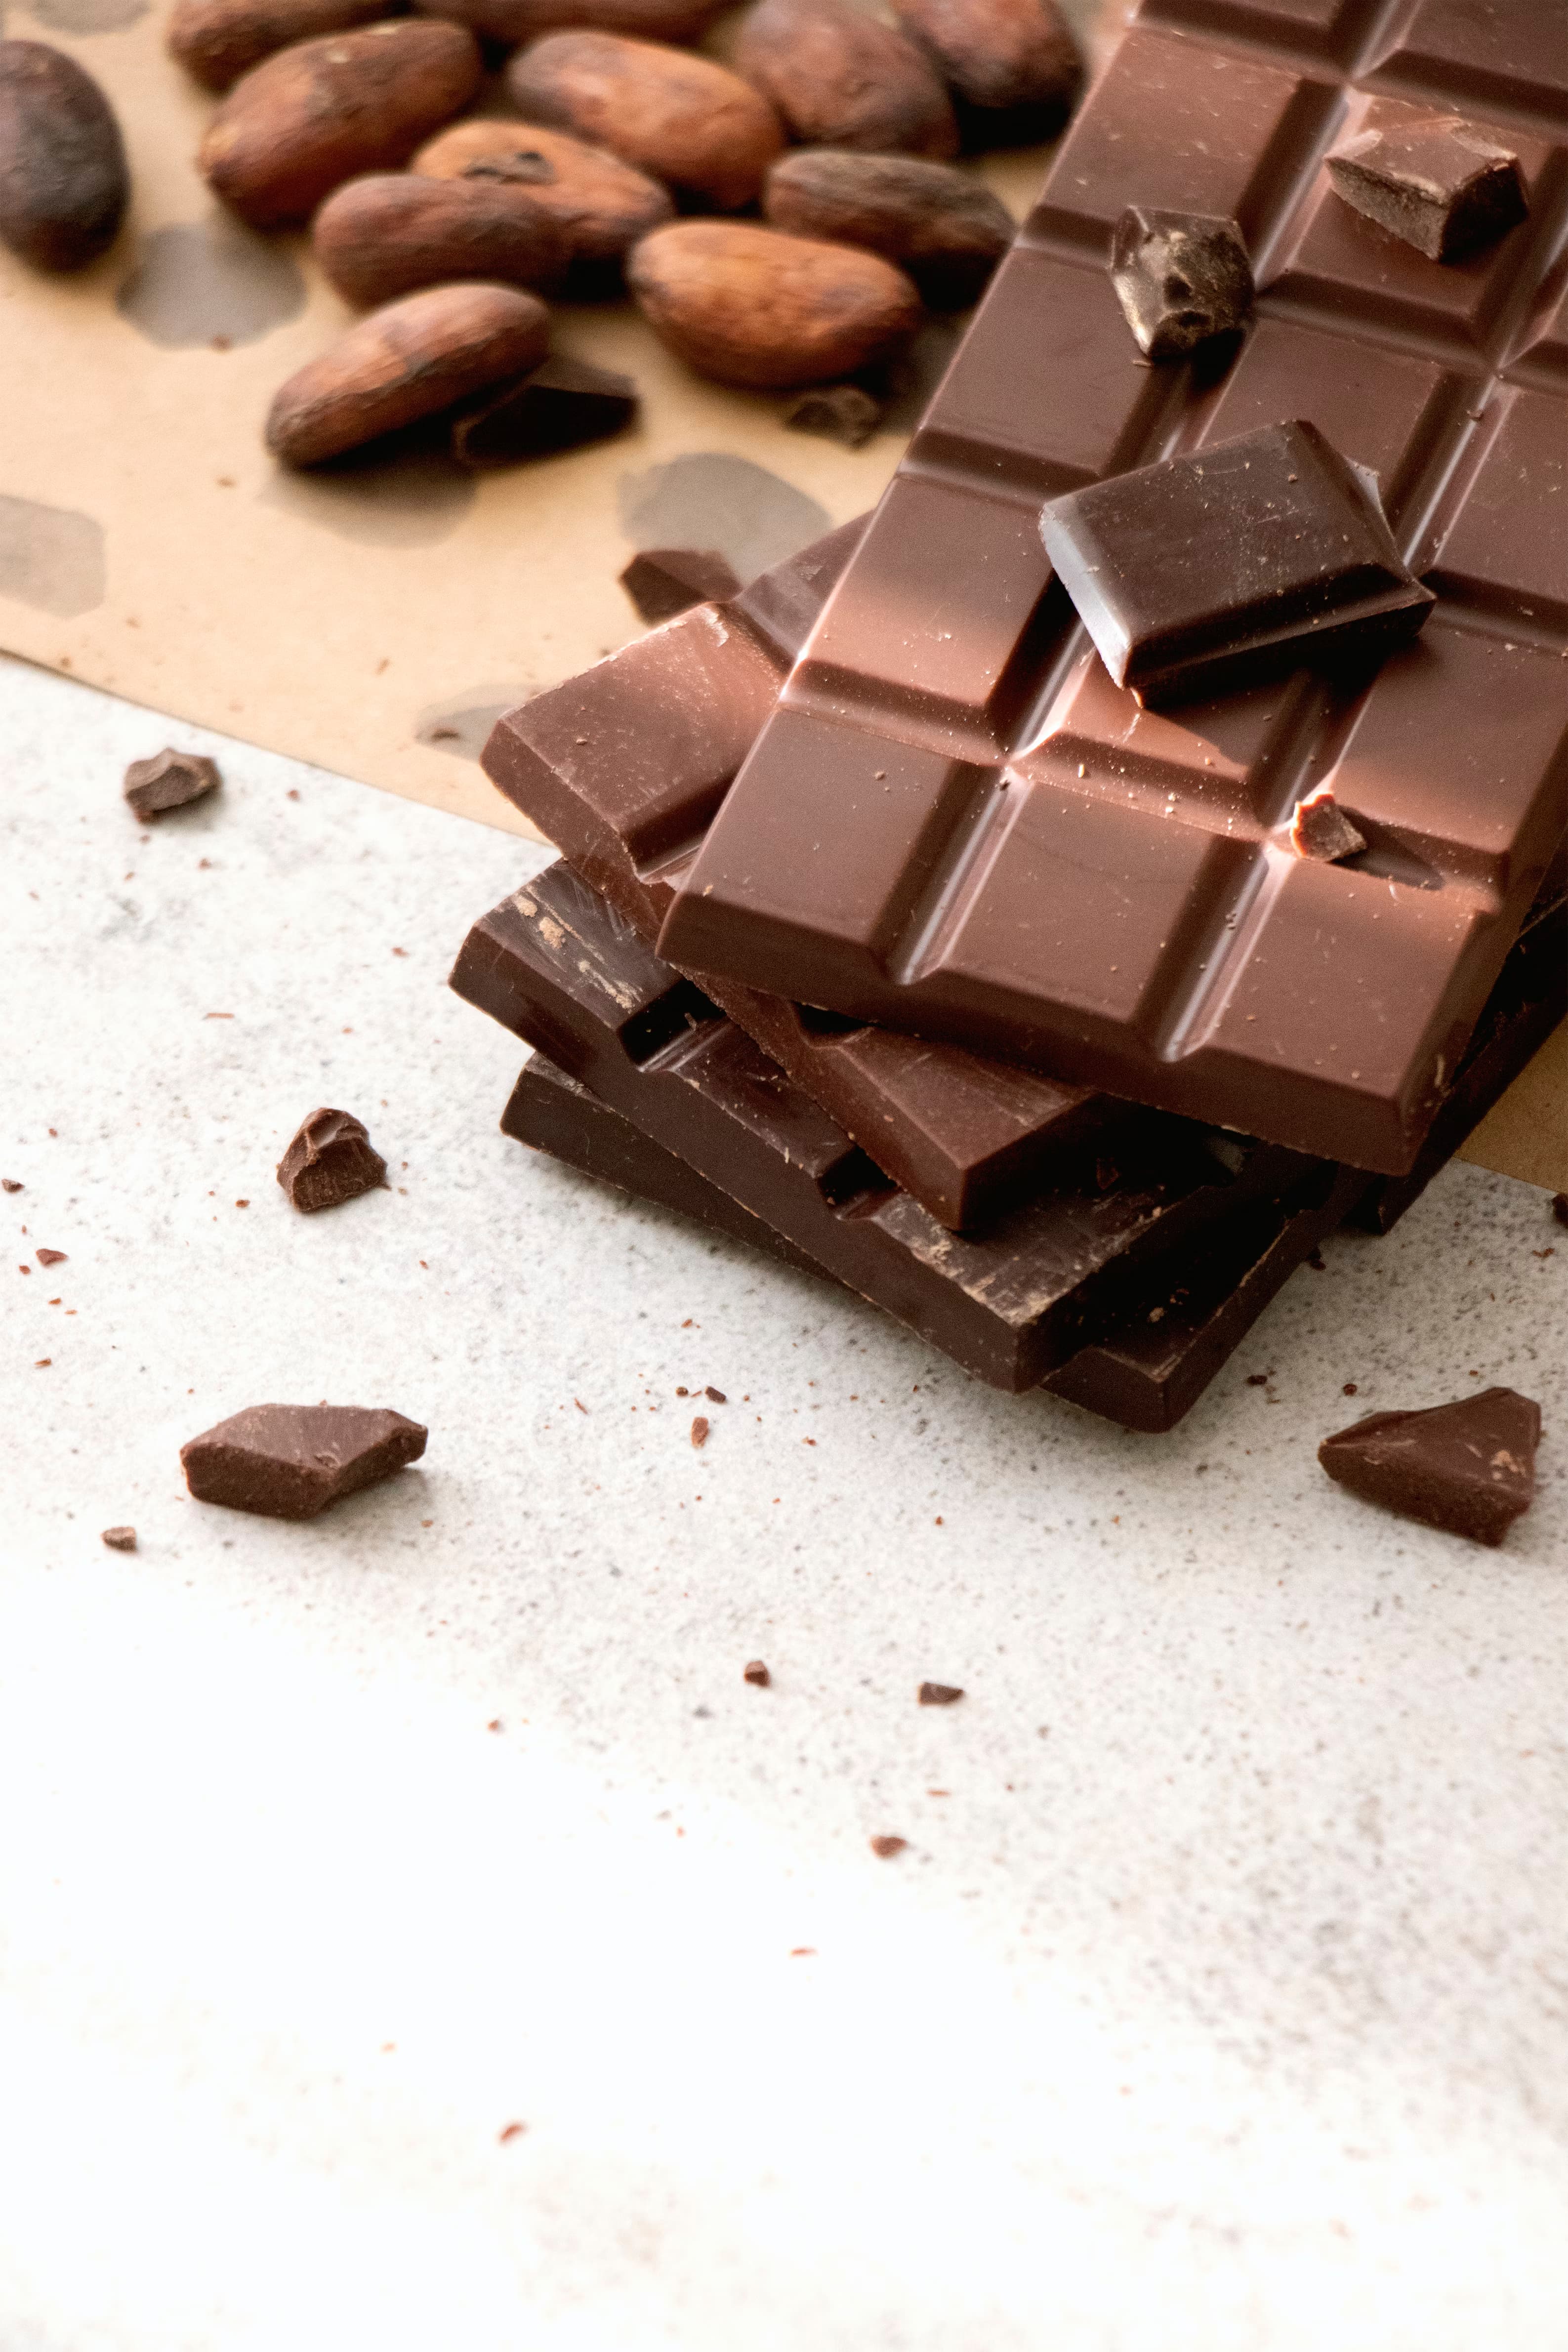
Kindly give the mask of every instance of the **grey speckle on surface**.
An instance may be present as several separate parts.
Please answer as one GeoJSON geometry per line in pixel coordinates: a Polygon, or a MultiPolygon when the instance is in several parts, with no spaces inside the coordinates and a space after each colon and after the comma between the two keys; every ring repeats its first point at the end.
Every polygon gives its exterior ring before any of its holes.
{"type": "Polygon", "coordinates": [[[465,759],[477,761],[492,728],[502,714],[542,688],[539,685],[513,683],[482,684],[468,689],[462,697],[424,709],[416,718],[414,732],[417,740],[465,759]]]}
{"type": "Polygon", "coordinates": [[[347,539],[373,546],[408,547],[436,544],[452,532],[477,493],[477,478],[460,467],[426,434],[421,439],[393,446],[389,439],[333,463],[300,473],[279,468],[258,495],[263,503],[282,507],[347,539]]]}
{"type": "Polygon", "coordinates": [[[252,341],[300,313],[305,299],[305,281],[291,257],[226,215],[216,214],[205,221],[173,225],[155,230],[142,240],[139,258],[116,292],[117,308],[150,341],[166,348],[198,347],[221,335],[233,344],[252,341]]]}
{"type": "Polygon", "coordinates": [[[86,35],[120,30],[134,23],[149,12],[150,0],[30,0],[29,13],[39,25],[50,30],[74,35],[86,35]]]}
{"type": "Polygon", "coordinates": [[[832,527],[832,519],[818,502],[752,461],[721,453],[700,453],[683,457],[623,478],[617,489],[622,529],[637,549],[683,547],[719,550],[743,581],[799,551],[832,527]]]}
{"type": "Polygon", "coordinates": [[[66,619],[90,611],[102,603],[106,591],[104,532],[100,523],[86,514],[0,493],[0,594],[66,619]]]}

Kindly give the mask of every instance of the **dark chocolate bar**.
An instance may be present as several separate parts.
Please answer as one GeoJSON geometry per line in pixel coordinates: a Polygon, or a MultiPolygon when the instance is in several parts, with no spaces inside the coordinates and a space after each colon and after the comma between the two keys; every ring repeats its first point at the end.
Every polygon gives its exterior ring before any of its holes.
{"type": "Polygon", "coordinates": [[[685,878],[660,937],[676,965],[1016,1060],[1041,1071],[1394,1174],[1409,1169],[1568,817],[1568,427],[1558,254],[1568,216],[1568,46],[1540,0],[1412,0],[1393,13],[1345,0],[1166,0],[1144,9],[1062,143],[1038,204],[997,275],[875,518],[685,878]],[[1419,639],[1385,656],[1308,663],[1279,683],[1152,711],[1109,680],[1039,542],[1040,507],[1061,493],[1294,417],[1308,420],[1346,460],[1374,472],[1398,549],[1439,602],[1419,639]],[[1435,261],[1335,194],[1323,162],[1385,99],[1437,96],[1518,156],[1529,215],[1466,259],[1435,261]],[[1154,366],[1142,360],[1105,266],[1114,226],[1130,205],[1234,217],[1248,243],[1259,292],[1246,341],[1154,366]],[[1367,846],[1345,859],[1299,856],[1289,836],[1297,808],[1323,787],[1367,846]]]}
{"type": "MultiPolygon", "coordinates": [[[[701,605],[502,717],[484,751],[486,772],[648,944],[655,940],[678,880],[773,705],[781,682],[865,528],[860,518],[761,576],[731,603],[701,605]]],[[[713,999],[835,1118],[886,1173],[945,1226],[976,1226],[1026,1193],[1064,1146],[1120,1115],[1125,1106],[1090,1089],[1066,1086],[965,1051],[814,1013],[782,997],[704,979],[713,999]]]]}
{"type": "Polygon", "coordinates": [[[948,1233],[887,1179],[834,1121],[686,980],[664,966],[619,917],[561,863],[486,915],[469,932],[451,980],[457,992],[503,1023],[852,1287],[881,1305],[991,1384],[1014,1391],[1034,1386],[1140,1307],[1163,1307],[1172,1253],[1273,1202],[1288,1212],[1328,1210],[1338,1171],[1273,1147],[1257,1146],[1152,1113],[1117,1131],[1106,1155],[1073,1154],[1047,1187],[973,1238],[948,1233]]]}

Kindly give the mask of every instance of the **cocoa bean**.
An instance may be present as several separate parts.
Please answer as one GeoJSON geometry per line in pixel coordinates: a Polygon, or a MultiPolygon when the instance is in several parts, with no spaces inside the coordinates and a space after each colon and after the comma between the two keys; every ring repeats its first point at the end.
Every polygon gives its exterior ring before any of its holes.
{"type": "Polygon", "coordinates": [[[919,297],[910,280],[889,263],[861,249],[788,236],[770,228],[743,223],[679,222],[655,231],[634,249],[627,267],[628,283],[640,309],[662,341],[699,373],[723,383],[757,388],[790,389],[845,375],[900,347],[912,334],[922,315],[919,297]]]}
{"type": "Polygon", "coordinates": [[[742,21],[734,52],[736,68],[771,100],[792,132],[803,142],[865,152],[904,151],[938,159],[958,152],[958,129],[944,88],[922,53],[900,35],[847,0],[760,0],[742,21]]]}
{"type": "Polygon", "coordinates": [[[274,397],[267,425],[267,445],[285,464],[311,466],[429,415],[537,364],[548,343],[549,318],[543,303],[510,287],[477,283],[432,289],[378,310],[348,329],[330,349],[289,377],[274,397]]]}
{"type": "Polygon", "coordinates": [[[214,117],[199,151],[198,166],[217,194],[255,227],[269,227],[306,219],[332,189],[360,173],[400,167],[418,144],[469,100],[482,78],[480,55],[471,34],[454,25],[402,19],[300,44],[276,54],[242,77],[214,117]]]}
{"type": "Polygon", "coordinates": [[[1055,134],[1072,110],[1083,80],[1083,62],[1073,36],[1055,0],[892,0],[893,12],[906,34],[928,55],[952,88],[965,147],[1026,144],[1055,134]]]}
{"type": "Polygon", "coordinates": [[[784,146],[784,132],[772,105],[739,76],[706,58],[658,45],[589,30],[550,34],[521,53],[509,66],[506,79],[525,118],[574,131],[654,175],[727,210],[755,197],[765,169],[784,146]]]}
{"type": "Polygon", "coordinates": [[[974,300],[1015,234],[1013,220],[998,198],[977,179],[951,165],[900,155],[876,156],[824,149],[793,151],[770,168],[763,203],[767,220],[786,232],[865,247],[902,267],[934,307],[954,307],[974,300]]]}
{"type": "Polygon", "coordinates": [[[176,0],[165,39],[169,52],[203,88],[225,93],[240,76],[279,49],[318,37],[370,24],[400,13],[398,5],[384,0],[176,0]]]}
{"type": "Polygon", "coordinates": [[[419,150],[412,160],[414,173],[437,179],[469,178],[485,184],[515,187],[556,215],[565,232],[574,259],[592,266],[616,261],[637,239],[672,216],[674,208],[667,189],[616,156],[556,131],[512,121],[475,120],[454,124],[419,150]]]}
{"type": "Polygon", "coordinates": [[[355,178],[336,190],[317,214],[311,233],[314,249],[330,280],[346,299],[363,308],[382,304],[425,287],[474,278],[540,288],[559,284],[571,260],[567,238],[560,221],[521,188],[482,180],[423,178],[405,173],[355,178]]]}
{"type": "Polygon", "coordinates": [[[730,0],[415,0],[418,13],[464,24],[479,36],[512,48],[556,29],[588,28],[662,42],[682,43],[698,39],[730,0]]]}
{"type": "Polygon", "coordinates": [[[53,271],[77,270],[93,260],[111,243],[121,225],[129,195],[129,175],[121,131],[110,106],[92,78],[68,56],[39,42],[0,39],[0,240],[34,267],[53,271]]]}

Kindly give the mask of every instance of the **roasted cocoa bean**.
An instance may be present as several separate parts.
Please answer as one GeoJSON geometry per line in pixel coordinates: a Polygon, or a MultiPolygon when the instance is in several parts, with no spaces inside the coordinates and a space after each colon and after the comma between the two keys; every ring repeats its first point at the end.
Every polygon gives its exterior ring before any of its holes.
{"type": "Polygon", "coordinates": [[[908,36],[928,55],[952,88],[964,145],[969,148],[1026,143],[1054,135],[1072,110],[1083,80],[1083,60],[1056,0],[892,0],[893,13],[908,36]]]}
{"type": "Polygon", "coordinates": [[[165,39],[170,53],[205,89],[225,93],[239,77],[281,48],[316,37],[364,26],[400,13],[385,0],[176,0],[165,39]]]}
{"type": "Polygon", "coordinates": [[[267,426],[267,445],[287,465],[314,465],[434,414],[536,365],[545,353],[549,330],[548,312],[536,298],[509,287],[476,283],[432,289],[387,306],[351,326],[330,349],[289,378],[274,398],[267,426]]]}
{"type": "Polygon", "coordinates": [[[471,178],[439,180],[402,173],[367,175],[339,187],[317,213],[311,233],[313,247],[327,276],[347,300],[364,308],[384,303],[426,287],[475,278],[540,289],[557,285],[571,260],[566,233],[554,215],[531,199],[527,189],[471,178]]]}
{"type": "Polygon", "coordinates": [[[725,6],[729,0],[415,0],[419,13],[463,24],[479,36],[511,48],[555,30],[586,28],[663,42],[680,43],[696,40],[725,6]]]}
{"type": "Polygon", "coordinates": [[[427,136],[472,99],[482,75],[479,48],[470,33],[449,24],[402,19],[300,44],[270,58],[242,77],[216,114],[199,150],[198,165],[217,194],[254,226],[268,227],[306,219],[334,187],[361,173],[398,168],[427,136]]]}
{"type": "Polygon", "coordinates": [[[951,165],[900,155],[876,156],[825,149],[794,150],[770,168],[763,203],[767,220],[786,232],[865,247],[906,269],[928,301],[941,309],[974,301],[1015,233],[1013,220],[999,199],[976,178],[951,165]]]}
{"type": "Polygon", "coordinates": [[[760,0],[742,21],[734,52],[735,68],[771,101],[797,140],[862,152],[906,152],[938,159],[958,153],[957,125],[943,86],[921,49],[847,0],[760,0]]]}
{"type": "Polygon", "coordinates": [[[617,156],[559,131],[514,121],[475,120],[454,124],[419,150],[413,159],[413,172],[437,179],[459,178],[516,189],[555,215],[564,229],[574,258],[588,266],[616,262],[642,236],[671,218],[675,208],[667,189],[617,156]]]}
{"type": "Polygon", "coordinates": [[[894,351],[912,334],[922,314],[917,291],[906,275],[879,257],[850,247],[804,239],[750,224],[692,221],[673,224],[643,239],[630,256],[626,275],[636,300],[662,341],[699,373],[729,384],[785,390],[843,376],[894,351]]]}
{"type": "Polygon", "coordinates": [[[595,32],[560,32],[538,40],[511,61],[506,77],[512,95],[527,120],[559,127],[605,148],[641,169],[726,210],[747,203],[756,195],[767,166],[784,147],[784,131],[772,106],[749,83],[710,59],[651,43],[595,32]]]}
{"type": "Polygon", "coordinates": [[[63,272],[83,268],[107,248],[119,230],[129,196],[129,174],[119,125],[99,86],[75,60],[45,44],[26,40],[0,40],[0,240],[35,268],[63,272]]]}

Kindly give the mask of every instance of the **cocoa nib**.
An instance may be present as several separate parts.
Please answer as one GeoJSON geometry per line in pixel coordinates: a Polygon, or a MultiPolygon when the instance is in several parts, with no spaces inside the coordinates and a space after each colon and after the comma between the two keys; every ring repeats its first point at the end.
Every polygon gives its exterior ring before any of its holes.
{"type": "Polygon", "coordinates": [[[744,1666],[742,1678],[747,1683],[761,1689],[771,1685],[771,1673],[765,1663],[760,1660],[752,1660],[744,1666]]]}
{"type": "Polygon", "coordinates": [[[342,1110],[324,1108],[313,1111],[294,1133],[276,1171],[277,1180],[296,1209],[307,1214],[337,1206],[385,1184],[385,1162],[370,1143],[366,1128],[357,1118],[342,1110]]]}
{"type": "Polygon", "coordinates": [[[222,780],[216,764],[207,757],[177,751],[171,747],[148,759],[132,761],[125,772],[123,795],[137,816],[144,820],[201,799],[218,787],[222,780]]]}
{"type": "Polygon", "coordinates": [[[346,1407],[264,1404],[248,1408],[186,1443],[180,1453],[190,1492],[197,1500],[289,1521],[311,1517],[339,1499],[384,1479],[425,1454],[427,1429],[395,1412],[346,1407]]]}

